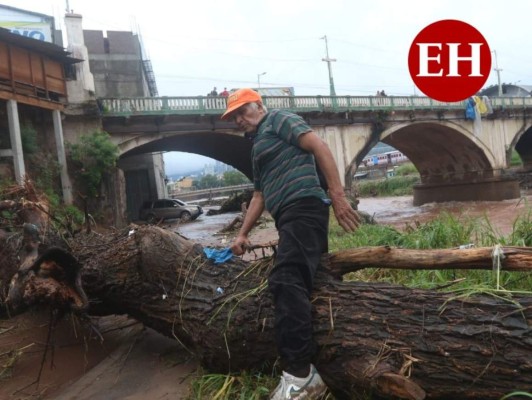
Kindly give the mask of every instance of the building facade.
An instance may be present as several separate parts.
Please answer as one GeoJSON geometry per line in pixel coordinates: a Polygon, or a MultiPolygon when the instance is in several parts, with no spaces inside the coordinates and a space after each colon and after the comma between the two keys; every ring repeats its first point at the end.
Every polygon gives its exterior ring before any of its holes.
{"type": "MultiPolygon", "coordinates": [[[[148,97],[158,94],[150,62],[143,57],[141,41],[138,36],[130,32],[108,32],[83,30],[81,14],[67,13],[65,19],[67,50],[62,47],[62,33],[55,30],[54,21],[52,17],[30,11],[0,5],[0,26],[6,26],[10,30],[0,28],[0,163],[3,173],[14,177],[21,184],[26,174],[21,127],[23,132],[26,126],[37,127],[38,145],[55,147],[60,166],[64,203],[71,203],[73,199],[64,146],[65,142],[76,143],[81,136],[102,129],[100,115],[96,100],[99,97],[148,97]]],[[[123,225],[127,222],[138,218],[138,209],[144,200],[167,197],[164,162],[161,152],[119,159],[117,171],[106,185],[101,207],[110,211],[106,217],[116,225],[123,225]]]]}
{"type": "Polygon", "coordinates": [[[64,141],[62,115],[67,103],[67,87],[65,70],[81,61],[71,57],[60,47],[48,42],[34,39],[0,28],[0,162],[4,179],[14,179],[18,184],[23,184],[26,178],[27,155],[31,152],[27,140],[35,141],[34,146],[46,150],[45,154],[56,154],[54,159],[60,166],[60,172],[63,201],[68,204],[72,203],[72,190],[67,169],[64,141]]]}

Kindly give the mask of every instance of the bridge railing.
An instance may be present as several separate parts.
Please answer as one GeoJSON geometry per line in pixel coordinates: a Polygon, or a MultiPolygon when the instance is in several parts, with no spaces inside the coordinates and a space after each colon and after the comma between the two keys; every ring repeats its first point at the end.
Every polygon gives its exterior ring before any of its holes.
{"type": "Polygon", "coordinates": [[[498,106],[515,108],[524,107],[532,107],[532,97],[495,97],[490,99],[493,106],[498,106]]]}
{"type": "MultiPolygon", "coordinates": [[[[336,112],[374,110],[402,110],[409,109],[413,110],[440,109],[465,109],[466,101],[454,102],[442,102],[426,97],[402,96],[370,97],[362,96],[264,96],[263,101],[268,109],[287,109],[294,112],[308,112],[321,111],[336,112]]],[[[226,110],[226,97],[211,97],[197,96],[195,97],[168,97],[146,98],[103,98],[98,100],[102,116],[115,116],[177,114],[187,115],[194,114],[207,115],[205,114],[220,115],[226,110]]],[[[532,107],[532,97],[494,97],[490,99],[493,107],[513,108],[532,107]]]]}

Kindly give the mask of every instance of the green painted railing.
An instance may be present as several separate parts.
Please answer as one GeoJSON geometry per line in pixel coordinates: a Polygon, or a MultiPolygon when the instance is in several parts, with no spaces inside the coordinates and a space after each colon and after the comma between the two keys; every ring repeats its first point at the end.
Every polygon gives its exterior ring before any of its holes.
{"type": "MultiPolygon", "coordinates": [[[[422,110],[445,109],[465,109],[466,101],[454,102],[442,102],[426,97],[404,97],[396,96],[380,97],[372,96],[368,97],[350,96],[282,96],[278,97],[263,97],[263,101],[268,109],[285,109],[295,112],[335,112],[375,110],[422,110]]],[[[98,102],[103,116],[161,115],[221,115],[226,108],[226,97],[207,97],[199,96],[197,97],[114,98],[100,98],[98,102]]],[[[532,97],[494,97],[490,99],[493,108],[532,108],[532,97]]]]}

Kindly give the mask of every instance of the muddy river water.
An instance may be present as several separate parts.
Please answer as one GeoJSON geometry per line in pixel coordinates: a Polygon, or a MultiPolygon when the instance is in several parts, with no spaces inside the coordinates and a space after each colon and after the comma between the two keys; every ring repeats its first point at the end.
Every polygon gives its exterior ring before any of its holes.
{"type": "Polygon", "coordinates": [[[414,221],[426,222],[445,212],[456,216],[473,217],[486,217],[499,232],[505,235],[511,232],[515,219],[527,212],[532,212],[532,190],[522,191],[520,198],[495,202],[482,201],[468,202],[429,203],[421,206],[413,206],[412,196],[373,198],[360,198],[359,209],[373,216],[377,222],[402,228],[408,223],[414,221]]]}
{"type": "MultiPolygon", "coordinates": [[[[413,206],[413,196],[360,198],[359,209],[374,217],[377,223],[390,225],[400,229],[404,228],[406,224],[414,221],[425,222],[430,220],[445,212],[458,216],[471,217],[487,217],[492,225],[500,234],[505,235],[511,232],[513,223],[517,217],[525,213],[532,212],[532,190],[522,192],[521,198],[496,202],[459,202],[431,203],[420,206],[413,206]]],[[[236,232],[225,234],[218,233],[239,214],[235,212],[209,216],[204,213],[198,220],[170,228],[176,230],[183,235],[192,240],[207,246],[221,246],[228,245],[236,232]]],[[[265,243],[276,238],[276,233],[272,223],[266,223],[259,228],[252,230],[252,243],[265,243]]],[[[210,208],[206,207],[206,212],[210,208]]]]}

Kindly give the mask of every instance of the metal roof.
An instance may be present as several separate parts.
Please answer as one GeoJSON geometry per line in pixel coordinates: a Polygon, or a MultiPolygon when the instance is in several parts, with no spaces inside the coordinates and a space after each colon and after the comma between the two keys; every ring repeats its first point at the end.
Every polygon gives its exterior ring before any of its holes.
{"type": "Polygon", "coordinates": [[[8,29],[0,28],[0,41],[1,41],[45,55],[64,64],[75,64],[84,60],[71,57],[69,57],[69,53],[63,48],[54,44],[34,39],[11,33],[8,29]]]}

